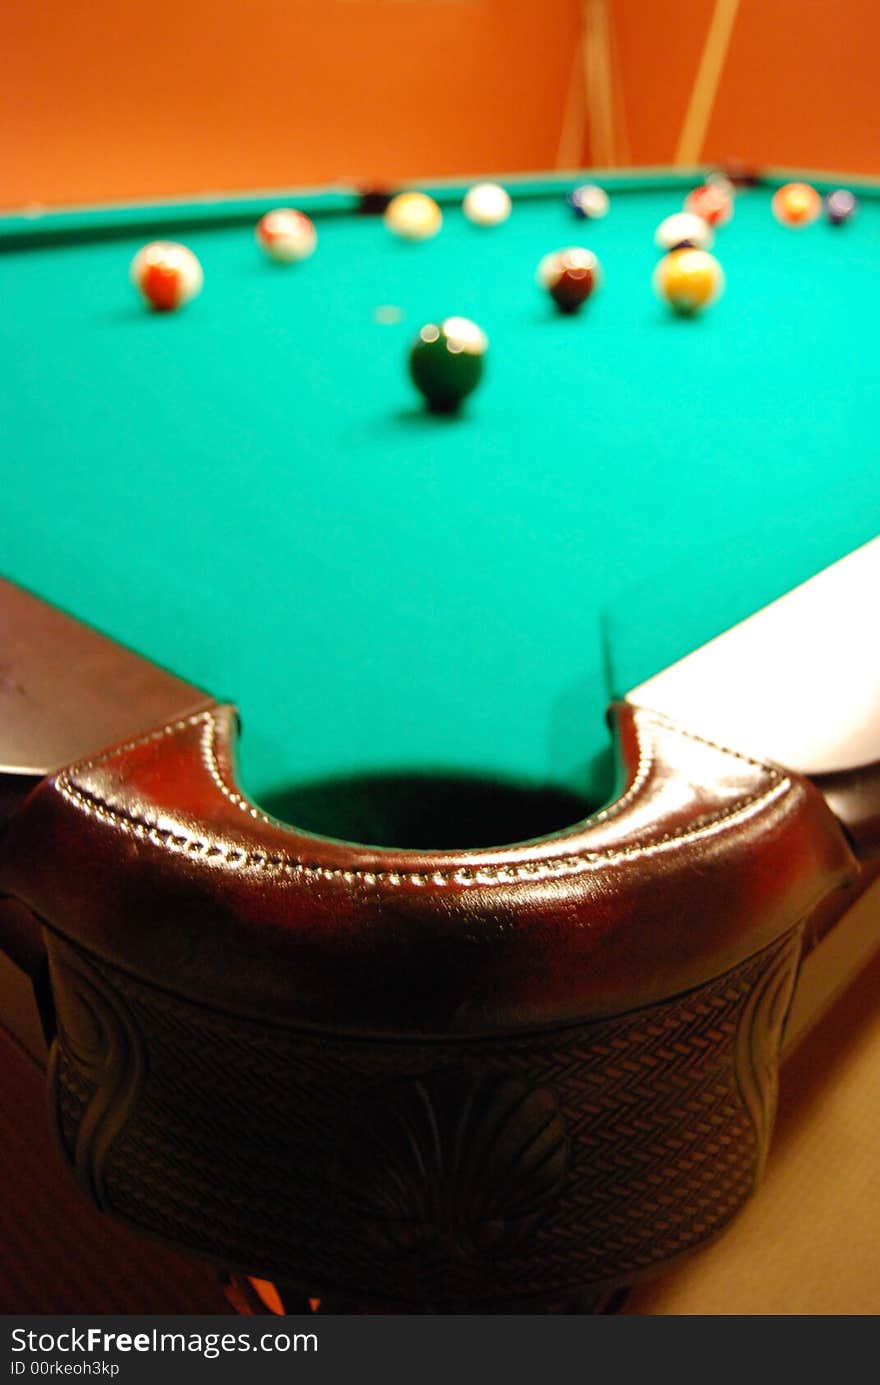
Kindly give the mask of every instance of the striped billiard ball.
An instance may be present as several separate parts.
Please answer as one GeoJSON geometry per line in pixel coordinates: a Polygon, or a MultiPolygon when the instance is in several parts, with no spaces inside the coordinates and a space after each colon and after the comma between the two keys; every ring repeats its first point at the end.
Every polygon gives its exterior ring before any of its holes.
{"type": "Polygon", "coordinates": [[[313,254],[317,245],[317,233],[311,219],[303,213],[289,208],[277,208],[266,213],[258,222],[255,233],[258,244],[273,261],[286,264],[304,260],[313,254]]]}
{"type": "Polygon", "coordinates": [[[574,214],[578,219],[596,220],[604,218],[608,213],[610,204],[608,195],[602,188],[594,184],[583,184],[573,189],[567,196],[566,201],[574,214]]]}
{"type": "Polygon", "coordinates": [[[733,216],[734,206],[733,196],[725,187],[718,184],[706,183],[690,191],[684,202],[684,211],[699,216],[711,226],[716,228],[729,222],[733,216]]]}
{"type": "Polygon", "coordinates": [[[773,194],[771,205],[773,214],[781,224],[790,227],[800,227],[812,224],[821,215],[822,203],[820,195],[815,188],[808,184],[800,182],[792,182],[779,187],[773,194]]]}
{"type": "Polygon", "coordinates": [[[166,312],[175,311],[199,294],[203,285],[203,272],[198,259],[187,247],[174,242],[156,241],[146,245],[137,252],[130,266],[130,278],[148,305],[156,311],[166,312]]]}

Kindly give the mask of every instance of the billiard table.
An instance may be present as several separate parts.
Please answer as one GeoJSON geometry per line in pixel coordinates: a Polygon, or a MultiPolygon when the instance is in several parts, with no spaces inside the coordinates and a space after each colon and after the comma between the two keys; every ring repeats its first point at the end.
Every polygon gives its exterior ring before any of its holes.
{"type": "MultiPolygon", "coordinates": [[[[698,171],[603,174],[612,209],[602,221],[576,221],[564,198],[576,177],[509,178],[514,214],[501,227],[477,228],[461,215],[462,184],[427,187],[444,209],[441,234],[418,244],[392,237],[375,211],[383,198],[343,188],[10,215],[0,221],[3,363],[0,576],[186,681],[180,716],[97,742],[76,763],[36,765],[0,836],[0,881],[20,959],[32,965],[53,1043],[49,1075],[57,1145],[98,1207],[148,1232],[329,1303],[439,1309],[595,1306],[718,1236],[753,1188],[772,1128],[776,1059],[806,935],[822,937],[854,877],[846,831],[832,840],[806,783],[785,818],[777,768],[741,762],[621,703],[625,693],[878,535],[880,502],[874,419],[880,184],[849,179],[861,202],[851,225],[784,229],[771,216],[770,197],[787,172],[751,177],[715,240],[727,290],[703,315],[679,318],[653,296],[654,228],[699,180],[698,171]],[[475,320],[490,338],[484,381],[456,416],[428,412],[407,378],[406,353],[421,325],[455,314],[475,320]],[[773,822],[720,865],[707,847],[637,886],[604,876],[588,909],[573,884],[605,852],[620,862],[702,834],[711,810],[702,774],[739,813],[773,801],[773,822]],[[185,241],[204,266],[204,293],[176,314],[146,311],[127,279],[134,252],[155,238],[185,241]],[[544,253],[574,243],[596,251],[603,283],[579,314],[561,315],[534,279],[544,253]],[[282,267],[260,256],[253,225],[273,205],[294,205],[314,218],[319,249],[306,263],[282,267]],[[663,764],[668,816],[615,831],[653,765],[663,764]]],[[[76,654],[58,666],[51,716],[63,723],[76,654]]],[[[6,666],[7,704],[21,691],[6,666]]]]}

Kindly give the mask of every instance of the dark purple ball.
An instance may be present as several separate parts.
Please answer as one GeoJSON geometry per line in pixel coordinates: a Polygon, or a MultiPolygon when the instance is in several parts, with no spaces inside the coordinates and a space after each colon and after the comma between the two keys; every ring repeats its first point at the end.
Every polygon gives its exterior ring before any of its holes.
{"type": "Polygon", "coordinates": [[[835,226],[843,225],[852,218],[856,210],[857,203],[854,194],[848,190],[839,189],[830,193],[825,200],[825,210],[828,221],[835,226]]]}

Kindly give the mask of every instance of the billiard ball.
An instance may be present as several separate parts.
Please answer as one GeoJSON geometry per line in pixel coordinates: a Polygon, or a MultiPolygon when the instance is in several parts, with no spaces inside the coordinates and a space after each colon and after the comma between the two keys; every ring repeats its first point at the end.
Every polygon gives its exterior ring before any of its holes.
{"type": "Polygon", "coordinates": [[[825,212],[828,222],[832,225],[837,226],[844,225],[854,217],[857,207],[857,200],[851,191],[844,189],[838,189],[828,194],[825,200],[825,212]]]}
{"type": "Polygon", "coordinates": [[[442,214],[437,202],[426,194],[419,192],[404,192],[398,194],[391,199],[384,214],[385,225],[394,234],[404,239],[414,241],[429,239],[438,233],[442,225],[442,214]]]}
{"type": "Polygon", "coordinates": [[[733,197],[727,189],[716,184],[706,183],[692,190],[685,199],[684,211],[699,216],[714,228],[727,223],[733,217],[733,197]]]}
{"type": "Polygon", "coordinates": [[[771,203],[773,214],[780,223],[789,227],[799,227],[811,224],[819,217],[822,209],[821,197],[813,186],[800,182],[793,182],[781,186],[774,192],[771,203]]]}
{"type": "Polygon", "coordinates": [[[655,269],[653,279],[655,289],[659,296],[680,315],[693,316],[718,298],[723,290],[724,279],[721,267],[715,257],[706,251],[697,249],[677,249],[664,256],[655,269]]]}
{"type": "Polygon", "coordinates": [[[499,225],[509,218],[512,208],[511,198],[504,188],[494,183],[479,183],[470,188],[463,199],[462,208],[467,219],[476,225],[487,227],[499,225]]]}
{"type": "Polygon", "coordinates": [[[734,199],[736,192],[736,186],[734,182],[727,172],[722,169],[716,169],[709,173],[705,180],[707,185],[720,188],[729,198],[734,199]]]}
{"type": "Polygon", "coordinates": [[[712,247],[714,236],[711,226],[701,217],[689,212],[678,212],[666,217],[657,227],[654,238],[656,246],[666,252],[681,248],[708,250],[712,247]]]}
{"type": "Polygon", "coordinates": [[[203,271],[198,259],[187,247],[174,242],[156,241],[143,246],[135,255],[130,266],[130,278],[148,305],[158,312],[175,311],[198,295],[203,285],[203,271]]]}
{"type": "Polygon", "coordinates": [[[610,202],[607,193],[599,186],[592,184],[584,184],[573,189],[567,196],[566,200],[570,208],[579,219],[602,219],[608,214],[610,202]]]}
{"type": "Polygon", "coordinates": [[[449,317],[438,323],[430,322],[422,327],[409,352],[409,369],[412,380],[424,397],[430,409],[436,412],[454,412],[466,397],[472,393],[482,378],[488,342],[486,335],[474,322],[462,317],[449,317]]]}
{"type": "Polygon", "coordinates": [[[567,313],[575,313],[592,294],[601,282],[601,269],[597,256],[591,251],[582,247],[569,247],[546,254],[540,261],[537,272],[537,281],[552,297],[560,311],[567,313]]]}
{"type": "Polygon", "coordinates": [[[317,245],[317,234],[311,219],[301,212],[287,208],[279,208],[267,212],[258,222],[255,233],[258,244],[273,261],[285,264],[304,260],[313,254],[317,245]]]}

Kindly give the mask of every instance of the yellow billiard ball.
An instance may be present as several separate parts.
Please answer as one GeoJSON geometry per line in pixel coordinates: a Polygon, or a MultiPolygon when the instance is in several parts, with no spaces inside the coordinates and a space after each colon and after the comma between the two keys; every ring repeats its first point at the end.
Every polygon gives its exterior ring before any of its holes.
{"type": "Polygon", "coordinates": [[[385,224],[391,232],[406,240],[422,240],[430,238],[438,233],[442,225],[442,213],[437,203],[426,194],[419,192],[404,192],[393,197],[384,214],[385,224]]]}
{"type": "Polygon", "coordinates": [[[659,296],[677,312],[684,315],[694,315],[720,297],[724,284],[724,276],[720,265],[713,255],[704,250],[685,248],[675,250],[663,257],[654,271],[654,287],[659,296]]]}

